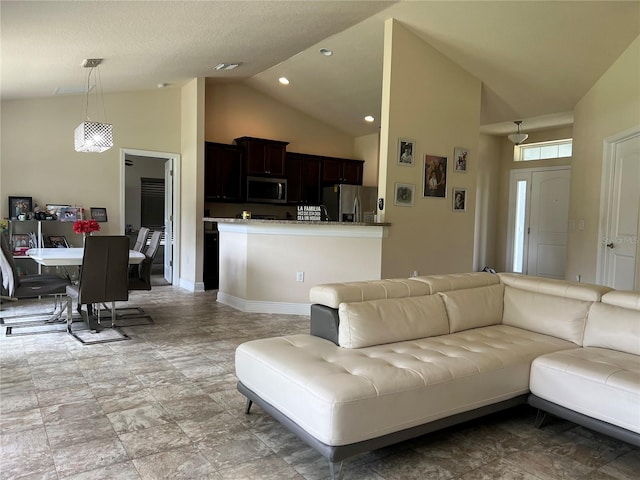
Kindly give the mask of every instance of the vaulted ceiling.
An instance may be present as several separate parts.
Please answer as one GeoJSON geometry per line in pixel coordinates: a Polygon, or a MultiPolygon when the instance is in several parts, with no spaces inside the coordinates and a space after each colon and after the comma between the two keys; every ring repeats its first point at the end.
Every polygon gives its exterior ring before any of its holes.
{"type": "Polygon", "coordinates": [[[47,96],[81,90],[85,80],[85,69],[80,65],[85,58],[105,58],[101,71],[104,92],[147,90],[164,84],[173,89],[196,77],[207,77],[210,82],[243,82],[324,122],[356,136],[377,132],[379,123],[363,123],[364,115],[380,116],[381,102],[384,20],[394,18],[482,81],[482,131],[501,135],[512,130],[512,120],[523,119],[529,129],[572,123],[572,108],[640,33],[640,1],[283,1],[28,1],[2,1],[0,5],[1,100],[47,96]],[[211,67],[223,62],[241,64],[235,71],[216,71],[211,67]],[[284,75],[291,81],[285,88],[276,81],[284,75]],[[320,47],[334,51],[332,57],[319,54],[320,47]]]}

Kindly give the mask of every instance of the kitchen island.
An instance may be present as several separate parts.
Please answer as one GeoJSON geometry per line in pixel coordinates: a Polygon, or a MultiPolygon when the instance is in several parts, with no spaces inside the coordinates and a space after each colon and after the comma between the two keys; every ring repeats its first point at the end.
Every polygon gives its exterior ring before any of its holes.
{"type": "Polygon", "coordinates": [[[358,223],[220,218],[207,218],[203,221],[217,223],[219,234],[219,279],[218,302],[249,312],[295,314],[309,315],[309,290],[312,286],[323,283],[343,282],[381,278],[382,242],[389,232],[390,223],[358,223]]]}

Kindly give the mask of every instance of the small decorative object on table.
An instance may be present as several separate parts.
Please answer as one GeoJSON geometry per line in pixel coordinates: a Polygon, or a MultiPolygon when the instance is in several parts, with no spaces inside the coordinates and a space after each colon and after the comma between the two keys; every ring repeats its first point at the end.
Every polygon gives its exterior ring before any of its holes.
{"type": "Polygon", "coordinates": [[[100,231],[100,226],[98,222],[94,219],[88,220],[77,220],[74,222],[73,229],[75,233],[79,234],[83,234],[83,245],[86,238],[86,236],[91,234],[96,231],[100,231]]]}

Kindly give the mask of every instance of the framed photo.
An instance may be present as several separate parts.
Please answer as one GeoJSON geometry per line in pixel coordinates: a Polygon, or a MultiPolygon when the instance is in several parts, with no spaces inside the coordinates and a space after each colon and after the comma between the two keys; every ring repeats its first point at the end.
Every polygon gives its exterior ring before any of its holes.
{"type": "Polygon", "coordinates": [[[24,255],[24,252],[30,248],[32,248],[30,241],[30,234],[13,234],[11,237],[11,245],[14,255],[24,255]]]}
{"type": "Polygon", "coordinates": [[[395,183],[394,204],[401,206],[414,206],[415,186],[414,184],[395,183]]]}
{"type": "Polygon", "coordinates": [[[60,214],[61,209],[70,207],[70,205],[64,204],[47,204],[46,207],[46,215],[49,216],[55,216],[55,218],[58,218],[60,214]]]}
{"type": "Polygon", "coordinates": [[[48,236],[46,246],[50,248],[69,248],[69,245],[67,241],[65,236],[61,235],[57,235],[55,236],[48,236]]]}
{"type": "Polygon", "coordinates": [[[98,207],[91,207],[90,211],[91,215],[92,216],[90,217],[98,222],[107,222],[107,212],[106,208],[98,207]]]}
{"type": "Polygon", "coordinates": [[[453,188],[453,194],[452,192],[453,202],[453,211],[458,212],[462,212],[466,211],[467,195],[467,190],[462,188],[453,188]]]}
{"type": "Polygon", "coordinates": [[[447,157],[443,157],[431,155],[425,155],[424,161],[423,178],[423,196],[428,197],[433,197],[446,198],[447,167],[447,157]]]}
{"type": "Polygon", "coordinates": [[[465,148],[459,147],[454,147],[454,168],[456,172],[467,172],[469,156],[469,150],[465,148]]]}
{"type": "Polygon", "coordinates": [[[399,138],[398,143],[397,161],[398,165],[405,166],[414,166],[415,141],[411,139],[399,138]]]}
{"type": "Polygon", "coordinates": [[[8,196],[9,212],[9,217],[12,219],[17,219],[21,215],[25,215],[32,211],[32,197],[16,196],[8,196]]]}
{"type": "Polygon", "coordinates": [[[58,217],[59,220],[64,222],[69,221],[76,221],[78,218],[78,207],[62,207],[59,212],[58,217]]]}

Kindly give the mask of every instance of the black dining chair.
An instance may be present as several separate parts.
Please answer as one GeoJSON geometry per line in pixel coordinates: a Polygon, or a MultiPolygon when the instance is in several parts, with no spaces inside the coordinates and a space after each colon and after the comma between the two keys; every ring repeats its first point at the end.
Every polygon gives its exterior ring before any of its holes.
{"type": "Polygon", "coordinates": [[[125,236],[89,236],[86,240],[78,285],[71,285],[66,288],[67,300],[67,331],[81,341],[84,341],[72,332],[72,304],[75,299],[83,318],[91,330],[100,331],[104,326],[101,321],[101,304],[111,304],[111,326],[115,328],[115,301],[128,301],[129,238],[125,236]],[[82,306],[86,306],[86,311],[82,310],[82,306]]]}
{"type": "MultiPolygon", "coordinates": [[[[63,305],[61,299],[66,291],[66,287],[71,283],[69,279],[54,275],[31,274],[22,276],[18,274],[11,249],[5,235],[0,234],[0,267],[2,292],[0,294],[3,302],[37,298],[44,296],[54,296],[54,309],[50,312],[25,314],[8,317],[0,316],[0,324],[6,324],[6,336],[11,335],[14,327],[28,327],[41,324],[53,323],[62,317],[63,305]],[[49,317],[43,321],[42,316],[49,317]],[[35,321],[34,317],[41,317],[35,321]],[[30,316],[33,320],[27,320],[30,316]],[[23,322],[17,319],[25,319],[23,322]]],[[[50,329],[40,332],[30,332],[33,333],[51,333],[50,329]]]]}

